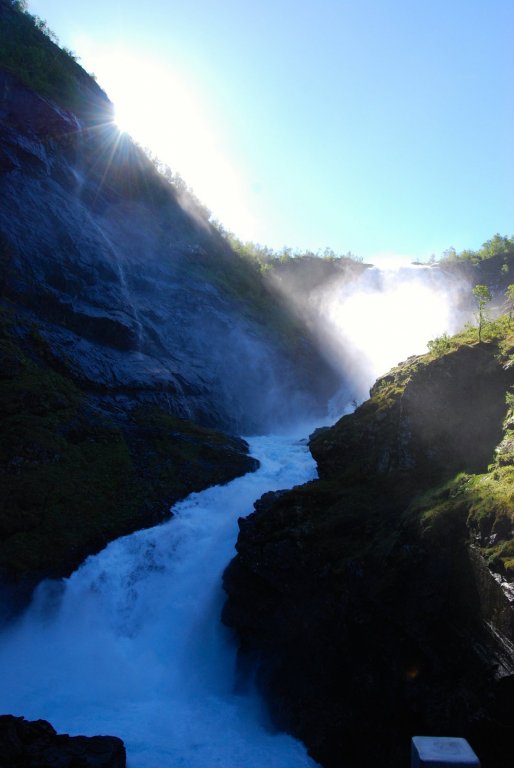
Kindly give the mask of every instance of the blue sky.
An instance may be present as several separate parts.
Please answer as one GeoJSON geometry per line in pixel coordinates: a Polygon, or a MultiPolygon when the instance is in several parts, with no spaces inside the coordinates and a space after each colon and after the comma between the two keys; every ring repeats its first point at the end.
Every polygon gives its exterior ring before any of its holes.
{"type": "Polygon", "coordinates": [[[438,255],[447,247],[475,248],[495,233],[514,234],[514,3],[510,0],[432,0],[428,3],[399,0],[320,0],[316,2],[220,0],[145,0],[92,0],[71,6],[61,0],[29,0],[29,10],[45,18],[64,44],[78,53],[85,68],[93,72],[126,117],[119,122],[179,172],[220,220],[238,235],[274,247],[323,248],[327,246],[379,263],[387,256],[400,256],[407,260],[438,255]]]}

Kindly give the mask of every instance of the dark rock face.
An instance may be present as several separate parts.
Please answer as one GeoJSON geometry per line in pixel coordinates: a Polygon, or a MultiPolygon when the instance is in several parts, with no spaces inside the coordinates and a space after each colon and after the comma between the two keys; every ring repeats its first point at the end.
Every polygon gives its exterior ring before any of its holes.
{"type": "Polygon", "coordinates": [[[511,606],[485,563],[466,522],[473,499],[465,478],[445,485],[458,471],[485,472],[502,434],[506,387],[513,382],[513,373],[499,365],[494,345],[474,345],[428,363],[426,358],[413,359],[376,383],[370,400],[330,429],[318,431],[311,439],[311,449],[318,463],[320,480],[258,502],[255,513],[241,521],[236,555],[223,577],[228,595],[223,621],[237,630],[243,650],[257,660],[257,678],[276,724],[302,738],[315,758],[328,768],[409,765],[409,739],[416,733],[467,737],[486,768],[509,768],[514,747],[514,643],[511,606]],[[438,487],[437,502],[421,492],[438,487]]]}
{"type": "Polygon", "coordinates": [[[294,346],[271,327],[267,316],[251,305],[258,286],[245,297],[237,294],[241,284],[249,285],[244,265],[198,211],[185,209],[186,200],[158,174],[144,155],[110,123],[109,104],[97,109],[96,122],[85,122],[28,90],[6,72],[0,72],[0,279],[4,298],[22,307],[38,322],[56,357],[65,361],[76,380],[108,397],[122,394],[171,407],[174,414],[235,431],[263,430],[271,422],[319,407],[334,383],[306,336],[294,346]]]}
{"type": "Polygon", "coordinates": [[[311,441],[311,450],[319,466],[320,477],[326,479],[348,477],[353,483],[357,477],[364,482],[389,482],[393,477],[396,493],[403,484],[409,489],[427,486],[452,476],[458,471],[477,472],[485,470],[502,435],[502,421],[506,414],[505,391],[512,378],[511,372],[505,370],[495,358],[491,346],[463,346],[450,355],[432,361],[430,365],[424,365],[422,359],[412,359],[408,366],[401,366],[379,380],[370,391],[370,399],[353,414],[343,419],[331,429],[315,434],[311,441]]]}
{"type": "Polygon", "coordinates": [[[67,576],[88,555],[96,552],[113,538],[158,523],[169,516],[170,505],[191,492],[228,481],[256,468],[258,462],[249,456],[246,442],[175,416],[156,406],[137,406],[127,397],[107,407],[73,381],[37,330],[27,325],[21,315],[6,311],[0,314],[0,417],[2,424],[0,439],[0,569],[1,583],[0,620],[23,608],[35,584],[42,578],[67,576]]]}
{"type": "Polygon", "coordinates": [[[0,768],[125,768],[126,762],[125,748],[121,739],[111,736],[96,736],[92,737],[78,736],[58,735],[51,724],[43,720],[27,721],[23,718],[4,714],[0,719],[0,768]]]}
{"type": "MultiPolygon", "coordinates": [[[[111,104],[84,71],[78,81],[79,117],[28,89],[13,74],[0,70],[0,408],[3,426],[0,447],[0,582],[6,616],[23,606],[40,578],[66,576],[86,557],[116,537],[163,520],[176,500],[210,485],[227,481],[257,467],[244,442],[220,433],[263,432],[271,424],[321,409],[335,386],[334,375],[319,358],[306,331],[274,302],[270,293],[188,198],[159,175],[145,155],[113,126],[111,104]]],[[[0,4],[2,13],[15,13],[9,4],[0,4]]]]}

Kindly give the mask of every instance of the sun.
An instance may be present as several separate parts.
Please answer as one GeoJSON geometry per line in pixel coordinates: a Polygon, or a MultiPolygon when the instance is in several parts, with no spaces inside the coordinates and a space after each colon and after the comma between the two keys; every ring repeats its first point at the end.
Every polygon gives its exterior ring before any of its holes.
{"type": "Polygon", "coordinates": [[[239,173],[235,170],[221,139],[222,131],[204,107],[197,94],[199,90],[181,74],[172,70],[167,62],[157,60],[149,56],[137,57],[125,50],[109,48],[101,49],[97,47],[88,57],[101,85],[114,104],[116,125],[182,177],[195,194],[212,212],[213,216],[245,239],[256,239],[257,224],[246,202],[245,186],[239,173]]]}

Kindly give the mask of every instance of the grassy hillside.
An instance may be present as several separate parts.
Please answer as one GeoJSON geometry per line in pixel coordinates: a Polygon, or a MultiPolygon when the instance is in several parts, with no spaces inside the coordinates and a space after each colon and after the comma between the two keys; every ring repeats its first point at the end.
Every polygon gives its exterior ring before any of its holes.
{"type": "Polygon", "coordinates": [[[41,95],[50,98],[65,108],[76,112],[79,116],[90,113],[92,108],[91,100],[98,105],[103,103],[104,109],[107,104],[107,96],[78,63],[73,53],[60,47],[56,37],[48,27],[45,21],[24,11],[24,3],[8,0],[0,0],[0,67],[12,73],[26,85],[41,95]]]}

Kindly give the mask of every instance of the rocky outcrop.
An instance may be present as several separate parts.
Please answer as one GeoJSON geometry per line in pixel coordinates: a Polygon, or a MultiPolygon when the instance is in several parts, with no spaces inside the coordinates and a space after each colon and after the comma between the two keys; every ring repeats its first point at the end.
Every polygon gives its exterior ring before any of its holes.
{"type": "Polygon", "coordinates": [[[302,738],[313,756],[328,768],[408,765],[410,737],[416,733],[466,736],[487,768],[509,768],[514,746],[514,653],[510,604],[498,584],[514,579],[508,573],[512,531],[499,522],[507,517],[502,492],[511,493],[512,481],[498,464],[488,472],[506,413],[505,390],[514,383],[513,371],[499,361],[497,346],[472,344],[440,357],[413,358],[376,383],[369,400],[330,429],[316,431],[309,444],[318,464],[320,479],[290,491],[263,497],[249,517],[241,522],[236,556],[224,575],[228,597],[223,620],[237,631],[243,652],[256,662],[258,680],[276,724],[302,738]],[[496,483],[486,499],[496,499],[491,508],[484,508],[483,483],[496,483]],[[489,549],[494,531],[503,531],[500,549],[489,549]],[[485,561],[500,567],[504,576],[492,573],[485,561]]]}
{"type": "Polygon", "coordinates": [[[119,133],[112,121],[109,102],[97,102],[95,119],[84,120],[28,89],[11,74],[0,71],[0,282],[3,298],[24,309],[29,319],[35,319],[54,355],[65,362],[74,379],[107,400],[122,396],[166,406],[176,415],[239,432],[264,430],[269,423],[291,418],[301,411],[318,410],[335,385],[334,377],[314,349],[306,329],[279,306],[259,276],[259,272],[234,253],[191,198],[168,183],[130,139],[119,133]]]}
{"type": "Polygon", "coordinates": [[[0,719],[0,768],[80,768],[125,768],[126,762],[125,748],[121,739],[111,736],[96,736],[92,737],[61,735],[57,733],[51,724],[43,720],[27,721],[22,717],[3,715],[0,719]]]}
{"type": "Polygon", "coordinates": [[[0,437],[0,570],[1,584],[0,618],[5,618],[24,605],[36,583],[42,578],[67,576],[87,556],[99,550],[114,538],[160,522],[170,515],[170,506],[180,498],[214,484],[223,483],[256,468],[258,462],[249,456],[246,442],[175,416],[168,410],[149,405],[134,405],[128,397],[100,408],[91,393],[77,385],[35,327],[24,325],[24,319],[12,311],[0,314],[0,414],[3,428],[0,437]]]}
{"type": "Polygon", "coordinates": [[[506,412],[505,393],[513,374],[496,360],[492,345],[463,345],[450,354],[427,362],[428,358],[414,358],[379,379],[370,392],[370,398],[353,414],[340,420],[333,428],[314,434],[310,446],[322,479],[342,479],[346,477],[353,483],[357,480],[367,483],[394,485],[395,494],[405,487],[408,492],[448,479],[458,471],[479,472],[486,468],[502,435],[502,425],[506,412]]]}

